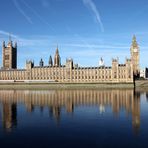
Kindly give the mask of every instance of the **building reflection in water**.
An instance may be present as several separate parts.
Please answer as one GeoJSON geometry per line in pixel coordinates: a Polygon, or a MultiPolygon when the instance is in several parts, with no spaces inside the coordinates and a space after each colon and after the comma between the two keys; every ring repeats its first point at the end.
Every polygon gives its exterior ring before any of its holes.
{"type": "Polygon", "coordinates": [[[8,102],[4,102],[3,104],[2,115],[3,120],[2,118],[4,130],[5,128],[7,131],[11,131],[11,129],[16,127],[17,125],[17,107],[16,103],[12,103],[12,104],[8,102]]]}
{"type": "Polygon", "coordinates": [[[130,113],[132,116],[132,125],[134,129],[135,132],[139,132],[138,131],[140,127],[140,93],[137,93],[132,90],[70,90],[48,91],[12,91],[8,90],[6,91],[2,90],[4,91],[0,91],[0,103],[3,107],[2,111],[3,123],[3,127],[8,130],[11,130],[12,128],[17,126],[17,103],[21,103],[25,104],[27,112],[33,112],[35,107],[38,106],[40,107],[40,111],[42,112],[44,111],[44,107],[48,106],[49,110],[49,113],[50,117],[54,117],[58,122],[60,121],[61,111],[62,107],[66,109],[67,113],[72,113],[74,112],[74,108],[81,105],[81,107],[88,105],[98,105],[100,114],[105,112],[106,105],[107,106],[111,106],[113,112],[117,117],[119,113],[123,107],[129,116],[130,113]]]}

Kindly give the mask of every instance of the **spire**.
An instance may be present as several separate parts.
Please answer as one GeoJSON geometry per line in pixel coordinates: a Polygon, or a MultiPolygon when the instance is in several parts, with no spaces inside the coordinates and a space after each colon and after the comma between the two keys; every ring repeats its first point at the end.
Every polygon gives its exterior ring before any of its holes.
{"type": "Polygon", "coordinates": [[[136,35],[134,33],[133,37],[133,41],[136,40],[136,35]]]}
{"type": "Polygon", "coordinates": [[[103,58],[101,56],[101,61],[103,61],[103,58]]]}
{"type": "Polygon", "coordinates": [[[5,41],[3,41],[3,48],[5,48],[5,41]]]}
{"type": "Polygon", "coordinates": [[[57,45],[57,47],[54,59],[54,66],[59,67],[61,65],[60,60],[61,62],[60,57],[58,47],[57,45]]]}
{"type": "Polygon", "coordinates": [[[135,49],[136,48],[138,47],[138,43],[137,42],[135,34],[134,36],[133,34],[132,45],[135,49]]]}
{"type": "Polygon", "coordinates": [[[9,42],[11,42],[11,34],[9,32],[9,42]]]}
{"type": "Polygon", "coordinates": [[[9,32],[9,39],[8,46],[12,47],[12,43],[11,34],[9,32]]]}
{"type": "Polygon", "coordinates": [[[14,47],[15,48],[17,48],[17,42],[15,42],[14,47]]]}
{"type": "Polygon", "coordinates": [[[99,66],[101,67],[105,66],[103,58],[101,57],[100,61],[99,62],[99,66]]]}
{"type": "Polygon", "coordinates": [[[59,55],[58,45],[57,44],[56,54],[59,55]]]}
{"type": "Polygon", "coordinates": [[[49,66],[52,67],[53,65],[52,56],[50,54],[49,61],[49,66]]]}

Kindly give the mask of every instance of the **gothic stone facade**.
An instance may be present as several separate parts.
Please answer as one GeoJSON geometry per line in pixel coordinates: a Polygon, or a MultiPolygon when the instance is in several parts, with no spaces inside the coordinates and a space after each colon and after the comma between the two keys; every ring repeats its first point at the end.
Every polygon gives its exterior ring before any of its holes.
{"type": "MultiPolygon", "coordinates": [[[[116,59],[112,59],[112,65],[111,67],[107,67],[103,65],[101,65],[97,67],[79,67],[78,65],[74,65],[72,59],[67,59],[65,65],[61,65],[61,61],[58,49],[57,47],[54,59],[54,64],[52,58],[50,55],[48,66],[44,66],[44,63],[42,59],[41,60],[39,64],[39,66],[34,66],[34,62],[32,61],[26,61],[26,68],[24,69],[15,69],[12,67],[8,67],[4,65],[3,64],[3,68],[0,71],[0,81],[6,81],[4,80],[15,81],[44,81],[72,83],[133,83],[134,76],[139,74],[139,48],[136,39],[135,35],[133,38],[131,49],[131,59],[125,59],[125,64],[119,64],[119,62],[118,58],[116,59]]],[[[8,45],[7,50],[9,47],[8,45]]]]}

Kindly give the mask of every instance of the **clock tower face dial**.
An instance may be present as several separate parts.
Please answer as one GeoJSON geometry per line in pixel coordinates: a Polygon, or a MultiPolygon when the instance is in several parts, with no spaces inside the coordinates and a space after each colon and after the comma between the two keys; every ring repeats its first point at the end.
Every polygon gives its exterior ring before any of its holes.
{"type": "Polygon", "coordinates": [[[135,52],[138,52],[138,49],[136,48],[132,50],[135,52]]]}

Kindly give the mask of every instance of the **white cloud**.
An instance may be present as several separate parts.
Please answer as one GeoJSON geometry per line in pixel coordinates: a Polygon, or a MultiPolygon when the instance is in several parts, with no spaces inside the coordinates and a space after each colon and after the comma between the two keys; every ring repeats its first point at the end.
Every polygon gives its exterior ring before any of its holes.
{"type": "Polygon", "coordinates": [[[96,6],[94,2],[92,1],[94,0],[83,0],[84,5],[89,7],[94,14],[95,17],[97,21],[98,22],[102,32],[104,32],[104,25],[103,25],[99,11],[96,6]]]}
{"type": "Polygon", "coordinates": [[[99,48],[103,49],[101,48],[105,49],[103,48],[108,49],[126,49],[131,47],[123,45],[119,46],[113,45],[109,45],[101,44],[103,45],[99,44],[87,44],[89,43],[85,44],[77,43],[76,44],[72,43],[70,44],[63,44],[60,46],[74,47],[87,48],[92,48],[92,49],[96,48],[101,49],[99,48]]]}
{"type": "Polygon", "coordinates": [[[11,39],[15,41],[17,41],[19,47],[25,47],[29,48],[28,47],[32,48],[38,46],[45,46],[49,45],[49,42],[50,38],[53,38],[49,36],[36,36],[24,38],[19,36],[15,34],[10,33],[2,30],[0,30],[0,42],[2,42],[4,40],[8,40],[10,35],[11,37],[11,39]]]}

